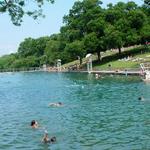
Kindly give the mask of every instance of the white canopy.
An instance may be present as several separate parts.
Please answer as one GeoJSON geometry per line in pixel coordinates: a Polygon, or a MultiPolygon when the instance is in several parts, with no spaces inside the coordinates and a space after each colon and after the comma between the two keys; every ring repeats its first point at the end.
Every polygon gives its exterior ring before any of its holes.
{"type": "Polygon", "coordinates": [[[92,54],[90,53],[86,55],[86,58],[88,58],[92,56],[92,54]]]}
{"type": "Polygon", "coordinates": [[[57,62],[61,62],[61,59],[57,59],[57,62]]]}

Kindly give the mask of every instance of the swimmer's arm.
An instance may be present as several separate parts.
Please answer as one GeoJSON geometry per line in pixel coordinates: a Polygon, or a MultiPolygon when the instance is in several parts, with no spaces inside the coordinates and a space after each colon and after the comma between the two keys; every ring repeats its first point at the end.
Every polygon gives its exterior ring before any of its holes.
{"type": "Polygon", "coordinates": [[[51,106],[55,106],[55,103],[50,103],[47,105],[51,106]]]}

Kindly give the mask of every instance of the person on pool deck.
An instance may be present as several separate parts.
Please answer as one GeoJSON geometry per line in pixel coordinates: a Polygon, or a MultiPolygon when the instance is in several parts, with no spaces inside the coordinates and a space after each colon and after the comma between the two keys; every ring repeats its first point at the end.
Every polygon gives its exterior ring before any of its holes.
{"type": "Polygon", "coordinates": [[[31,127],[34,128],[38,128],[39,127],[37,121],[36,120],[32,120],[31,123],[31,127]]]}
{"type": "Polygon", "coordinates": [[[49,140],[48,133],[46,130],[43,138],[42,137],[42,142],[47,143],[52,143],[56,142],[56,137],[53,137],[50,139],[49,140]]]}

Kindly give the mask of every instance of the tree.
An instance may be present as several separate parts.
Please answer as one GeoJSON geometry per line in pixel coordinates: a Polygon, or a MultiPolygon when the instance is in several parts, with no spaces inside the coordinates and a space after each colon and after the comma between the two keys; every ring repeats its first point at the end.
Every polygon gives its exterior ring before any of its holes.
{"type": "Polygon", "coordinates": [[[39,67],[39,59],[37,57],[33,56],[29,56],[29,57],[18,59],[14,60],[11,65],[11,68],[26,68],[35,67],[39,67]]]}
{"type": "MultiPolygon", "coordinates": [[[[80,1],[75,2],[72,8],[69,12],[69,15],[65,16],[64,19],[65,26],[61,28],[61,34],[63,34],[69,44],[66,46],[69,46],[65,49],[68,49],[68,47],[71,47],[72,50],[78,42],[83,40],[84,41],[83,44],[85,44],[86,51],[95,52],[98,54],[98,58],[100,58],[100,54],[101,48],[99,43],[101,43],[99,41],[104,34],[104,27],[103,10],[100,5],[103,3],[99,0],[83,0],[82,2],[80,1]],[[93,38],[96,39],[96,41],[93,41],[93,38]],[[86,41],[90,41],[88,43],[84,42],[86,41]],[[92,42],[90,40],[91,38],[92,42]],[[94,42],[94,44],[91,43],[94,42]],[[95,47],[94,45],[95,43],[95,47]]],[[[83,52],[84,54],[84,50],[83,48],[83,52]]]]}
{"type": "Polygon", "coordinates": [[[140,10],[136,9],[137,10],[133,10],[128,13],[127,17],[129,24],[130,27],[135,29],[138,30],[143,27],[145,20],[146,17],[144,13],[140,10]]]}
{"type": "Polygon", "coordinates": [[[146,8],[140,9],[142,8],[138,7],[136,3],[132,2],[125,3],[121,2],[120,2],[115,5],[113,7],[111,3],[108,8],[105,12],[105,21],[107,22],[107,26],[108,26],[105,32],[106,36],[106,40],[108,43],[108,48],[117,48],[119,49],[119,53],[121,53],[121,47],[124,46],[129,46],[137,44],[139,44],[141,40],[140,38],[141,38],[140,34],[142,29],[147,23],[147,17],[144,11],[146,10],[146,8]]]}
{"type": "Polygon", "coordinates": [[[64,16],[63,20],[66,26],[65,27],[65,31],[68,31],[69,35],[68,36],[69,41],[72,42],[75,40],[81,40],[84,36],[84,35],[88,33],[88,28],[87,26],[90,21],[93,20],[97,19],[101,14],[100,15],[102,8],[101,10],[100,4],[102,4],[103,3],[99,0],[83,0],[82,2],[80,1],[75,2],[72,8],[69,12],[69,15],[65,16],[64,16]]]}
{"type": "Polygon", "coordinates": [[[27,38],[22,42],[20,44],[18,50],[19,56],[23,57],[27,57],[33,55],[34,55],[34,54],[36,51],[36,46],[35,39],[31,38],[27,38]]]}
{"type": "Polygon", "coordinates": [[[109,26],[108,27],[105,32],[106,32],[105,35],[107,45],[109,49],[114,48],[118,48],[119,52],[120,55],[121,51],[121,47],[124,45],[123,34],[123,33],[118,30],[116,30],[114,26],[111,25],[109,26]]]}
{"type": "Polygon", "coordinates": [[[40,56],[44,55],[44,51],[46,47],[47,42],[50,40],[50,37],[41,37],[37,39],[30,38],[26,38],[24,41],[20,43],[18,50],[18,52],[21,57],[26,57],[31,56],[42,57],[40,56]]]}
{"type": "Polygon", "coordinates": [[[11,67],[12,63],[16,60],[17,56],[17,54],[11,54],[9,55],[5,55],[2,57],[0,57],[0,69],[12,68],[11,67]]]}
{"type": "Polygon", "coordinates": [[[45,37],[41,37],[37,39],[36,38],[34,42],[35,42],[34,46],[35,44],[34,50],[35,48],[34,55],[34,56],[39,57],[43,56],[44,55],[44,51],[48,42],[51,38],[47,36],[45,37]]]}
{"type": "Polygon", "coordinates": [[[19,26],[23,20],[22,19],[24,15],[27,15],[33,17],[33,19],[36,19],[41,16],[41,17],[45,17],[44,16],[42,13],[42,6],[47,2],[54,3],[54,0],[34,0],[29,2],[28,0],[1,0],[0,3],[0,13],[5,13],[7,12],[10,16],[13,24],[19,26]],[[28,6],[30,9],[30,5],[29,4],[33,5],[34,7],[35,5],[35,9],[29,10],[31,9],[27,10],[28,6]]]}
{"type": "Polygon", "coordinates": [[[88,35],[87,33],[84,37],[84,42],[86,49],[89,54],[89,52],[92,53],[97,53],[98,58],[99,62],[101,60],[101,56],[100,52],[104,51],[106,50],[105,41],[104,43],[105,31],[104,33],[105,29],[105,25],[106,26],[103,15],[103,11],[102,11],[97,18],[94,19],[88,22],[87,27],[88,35]]]}
{"type": "Polygon", "coordinates": [[[144,3],[148,6],[150,6],[150,0],[144,0],[144,3]]]}
{"type": "Polygon", "coordinates": [[[130,46],[135,45],[140,43],[140,38],[141,38],[139,34],[137,33],[135,29],[129,29],[126,33],[124,37],[125,42],[125,46],[130,46]]]}
{"type": "Polygon", "coordinates": [[[68,56],[68,60],[71,60],[69,61],[74,60],[76,60],[79,56],[80,58],[80,65],[82,62],[82,58],[85,56],[86,52],[84,48],[84,46],[83,41],[82,41],[77,40],[73,42],[66,45],[65,50],[65,52],[68,56]]]}
{"type": "Polygon", "coordinates": [[[60,42],[55,40],[50,40],[47,44],[46,48],[45,49],[45,54],[47,57],[47,62],[50,64],[54,64],[57,59],[60,59],[60,54],[61,56],[60,49],[60,42]]]}
{"type": "Polygon", "coordinates": [[[140,32],[141,36],[141,43],[144,44],[145,44],[145,43],[150,41],[150,25],[148,24],[146,25],[141,29],[141,34],[140,32]]]}
{"type": "Polygon", "coordinates": [[[85,48],[87,51],[87,53],[97,53],[98,58],[99,62],[101,60],[101,56],[100,52],[105,51],[106,49],[104,43],[105,45],[104,41],[104,37],[102,36],[98,38],[96,33],[94,32],[87,34],[84,38],[84,42],[85,48]]]}

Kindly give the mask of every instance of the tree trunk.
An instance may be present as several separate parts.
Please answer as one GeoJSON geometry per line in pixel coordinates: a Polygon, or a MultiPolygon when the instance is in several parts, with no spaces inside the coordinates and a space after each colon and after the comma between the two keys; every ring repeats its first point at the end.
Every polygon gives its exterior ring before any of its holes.
{"type": "Polygon", "coordinates": [[[101,56],[100,52],[97,52],[98,59],[99,63],[101,60],[101,56]]]}
{"type": "Polygon", "coordinates": [[[119,50],[119,54],[121,54],[121,47],[119,47],[118,50],[119,50]]]}
{"type": "Polygon", "coordinates": [[[82,58],[80,56],[80,66],[82,63],[82,58]]]}

